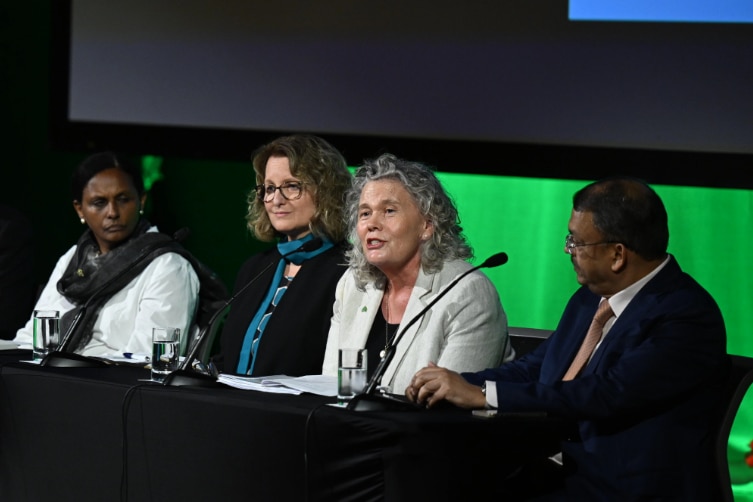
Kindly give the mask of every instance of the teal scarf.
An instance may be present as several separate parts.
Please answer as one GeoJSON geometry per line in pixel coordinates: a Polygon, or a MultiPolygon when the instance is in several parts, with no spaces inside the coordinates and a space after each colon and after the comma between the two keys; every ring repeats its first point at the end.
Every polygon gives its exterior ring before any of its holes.
{"type": "MultiPolygon", "coordinates": [[[[285,258],[280,259],[266,295],[259,307],[247,330],[242,346],[237,369],[237,374],[253,374],[253,370],[256,359],[256,351],[261,341],[265,326],[262,326],[257,343],[253,345],[254,337],[262,319],[269,307],[281,281],[286,262],[291,262],[299,266],[305,261],[314,257],[332,248],[334,244],[326,238],[322,238],[323,243],[318,249],[308,252],[301,252],[293,253],[285,258]]],[[[292,251],[314,238],[313,234],[309,234],[298,240],[281,242],[277,244],[278,251],[282,256],[292,251]]]]}

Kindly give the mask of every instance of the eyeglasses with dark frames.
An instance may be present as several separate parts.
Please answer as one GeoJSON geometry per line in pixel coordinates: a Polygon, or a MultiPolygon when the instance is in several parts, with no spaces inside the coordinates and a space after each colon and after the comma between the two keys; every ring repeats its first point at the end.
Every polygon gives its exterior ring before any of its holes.
{"type": "Polygon", "coordinates": [[[278,189],[285,200],[296,200],[301,197],[304,189],[304,184],[300,182],[286,182],[279,186],[272,184],[267,184],[257,185],[255,188],[257,198],[264,202],[271,202],[274,198],[274,194],[278,189]]]}

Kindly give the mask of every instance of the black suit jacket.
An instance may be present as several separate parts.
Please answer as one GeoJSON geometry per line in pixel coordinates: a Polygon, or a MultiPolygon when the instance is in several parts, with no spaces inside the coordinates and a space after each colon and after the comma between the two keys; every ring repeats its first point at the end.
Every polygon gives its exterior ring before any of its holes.
{"type": "MultiPolygon", "coordinates": [[[[345,246],[340,244],[311,259],[305,261],[288,288],[267,324],[259,345],[253,375],[260,376],[282,374],[293,376],[321,374],[324,354],[329,329],[337,282],[348,267],[344,256],[345,246]]],[[[265,295],[273,278],[276,265],[281,257],[275,246],[266,251],[252,257],[244,263],[237,277],[234,292],[239,290],[271,262],[275,264],[233,302],[221,335],[221,355],[216,361],[222,372],[235,373],[246,331],[265,295]]]]}
{"type": "Polygon", "coordinates": [[[717,305],[710,295],[671,258],[665,267],[640,290],[615,322],[583,373],[569,383],[561,380],[584,337],[600,299],[583,286],[571,297],[557,328],[548,340],[527,356],[498,368],[464,375],[469,381],[479,384],[485,380],[495,380],[500,409],[507,411],[536,410],[574,419],[579,432],[562,445],[566,464],[575,472],[567,479],[570,499],[581,501],[601,500],[704,501],[717,500],[719,496],[714,475],[712,445],[714,423],[721,404],[718,397],[729,370],[724,322],[717,305]]]}

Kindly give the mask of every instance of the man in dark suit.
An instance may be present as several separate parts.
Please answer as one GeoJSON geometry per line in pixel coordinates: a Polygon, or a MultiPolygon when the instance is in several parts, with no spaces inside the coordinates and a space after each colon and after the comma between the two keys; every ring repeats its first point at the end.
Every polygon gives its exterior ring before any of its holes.
{"type": "MultiPolygon", "coordinates": [[[[580,287],[571,298],[554,333],[532,353],[500,367],[462,375],[431,365],[416,373],[405,395],[430,407],[444,400],[465,408],[493,407],[503,411],[540,411],[574,420],[578,430],[562,444],[564,484],[540,500],[605,501],[710,501],[719,499],[713,468],[713,425],[721,405],[719,395],[729,369],[724,321],[715,301],[695,280],[681,270],[675,258],[666,252],[669,236],[666,211],[660,198],[649,186],[639,180],[621,177],[595,182],[575,193],[565,250],[570,255],[580,287]],[[604,322],[589,330],[601,300],[606,300],[604,322]],[[595,348],[584,349],[587,331],[595,332],[595,348]],[[570,368],[581,351],[586,350],[583,367],[570,368]]],[[[536,487],[532,483],[522,500],[532,499],[536,487]]]]}

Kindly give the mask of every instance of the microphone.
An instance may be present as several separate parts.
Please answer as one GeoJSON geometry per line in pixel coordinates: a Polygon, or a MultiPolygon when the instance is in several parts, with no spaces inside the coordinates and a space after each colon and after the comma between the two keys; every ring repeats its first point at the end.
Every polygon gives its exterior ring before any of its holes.
{"type": "Polygon", "coordinates": [[[455,287],[458,282],[471,273],[481,268],[492,268],[505,264],[508,260],[507,253],[501,252],[488,258],[480,264],[465,271],[458,276],[416,315],[411,319],[395,337],[392,343],[386,348],[385,353],[363,392],[353,397],[347,404],[346,409],[357,411],[381,411],[391,409],[415,409],[419,406],[401,397],[391,397],[385,394],[375,395],[378,384],[395,354],[397,345],[408,329],[419,320],[448,292],[455,287]]]}
{"type": "Polygon", "coordinates": [[[63,367],[99,367],[108,365],[107,361],[66,351],[70,338],[81,321],[92,302],[107,288],[119,280],[145,259],[154,251],[173,242],[180,242],[190,235],[190,231],[186,226],[173,233],[172,239],[159,242],[145,248],[136,258],[130,267],[125,268],[96,290],[84,303],[76,314],[56,350],[51,352],[40,361],[40,366],[63,367]]]}
{"type": "MultiPolygon", "coordinates": [[[[196,337],[196,340],[190,350],[177,370],[167,375],[163,381],[163,385],[170,386],[182,386],[187,385],[212,386],[216,385],[216,377],[197,372],[191,369],[199,351],[208,338],[216,321],[237,298],[241,295],[273,266],[277,264],[280,260],[269,262],[260,272],[251,279],[224,303],[212,316],[196,337]]],[[[297,248],[282,255],[282,259],[299,252],[309,252],[319,249],[323,244],[323,240],[317,236],[310,240],[303,243],[297,248]]]]}

